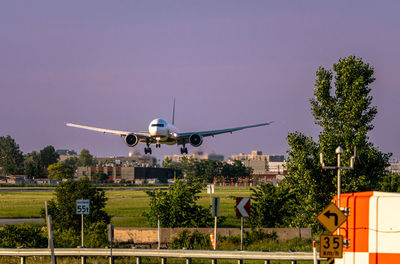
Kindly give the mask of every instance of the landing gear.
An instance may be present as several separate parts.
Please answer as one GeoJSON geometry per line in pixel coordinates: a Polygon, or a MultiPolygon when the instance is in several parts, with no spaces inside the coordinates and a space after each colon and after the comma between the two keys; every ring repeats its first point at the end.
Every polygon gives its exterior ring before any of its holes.
{"type": "Polygon", "coordinates": [[[184,154],[188,154],[188,151],[186,147],[183,147],[181,148],[180,149],[182,156],[184,154]]]}
{"type": "Polygon", "coordinates": [[[146,143],[147,147],[145,148],[144,149],[145,154],[150,154],[151,156],[152,152],[152,151],[150,147],[150,143],[148,139],[147,138],[146,143]]]}
{"type": "Polygon", "coordinates": [[[161,146],[161,144],[160,143],[156,143],[156,148],[160,148],[161,146]]]}
{"type": "Polygon", "coordinates": [[[148,147],[144,148],[145,155],[146,154],[152,154],[152,149],[149,147],[148,147]]]}

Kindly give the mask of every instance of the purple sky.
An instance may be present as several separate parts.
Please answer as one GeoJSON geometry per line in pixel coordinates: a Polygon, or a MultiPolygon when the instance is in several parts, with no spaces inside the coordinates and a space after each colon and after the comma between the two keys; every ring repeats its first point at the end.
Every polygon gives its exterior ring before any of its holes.
{"type": "MultiPolygon", "coordinates": [[[[288,147],[286,140],[288,132],[300,131],[317,139],[319,127],[314,125],[308,100],[312,97],[316,70],[320,65],[330,69],[339,58],[355,55],[374,65],[376,80],[372,93],[378,112],[370,139],[381,151],[394,153],[393,158],[400,158],[400,124],[397,120],[400,94],[398,87],[400,48],[400,1],[143,1],[4,1],[0,5],[0,136],[12,135],[25,153],[50,145],[79,151],[87,147],[95,156],[126,155],[130,150],[119,137],[64,126],[66,121],[112,129],[139,131],[145,130],[152,119],[159,117],[171,120],[173,97],[176,98],[176,125],[182,131],[219,129],[275,120],[271,126],[256,128],[206,139],[199,150],[218,153],[228,156],[257,149],[269,154],[285,154],[288,147]]],[[[160,159],[165,154],[178,154],[178,146],[163,146],[152,151],[160,159]]],[[[144,145],[140,144],[135,149],[143,152],[144,145]]]]}

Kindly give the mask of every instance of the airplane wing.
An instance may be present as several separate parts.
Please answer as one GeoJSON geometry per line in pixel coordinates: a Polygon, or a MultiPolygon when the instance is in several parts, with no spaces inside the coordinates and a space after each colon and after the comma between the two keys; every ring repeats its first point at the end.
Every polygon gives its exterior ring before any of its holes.
{"type": "Polygon", "coordinates": [[[108,133],[123,136],[125,136],[132,133],[133,134],[135,134],[140,139],[149,137],[149,134],[144,132],[136,133],[128,131],[124,131],[107,129],[100,128],[88,126],[81,125],[70,123],[66,123],[67,126],[80,128],[89,130],[96,131],[104,133],[108,133]]]}
{"type": "Polygon", "coordinates": [[[254,125],[245,126],[232,128],[217,130],[204,131],[190,132],[180,133],[178,134],[178,138],[184,139],[188,139],[192,134],[196,134],[200,135],[204,137],[212,136],[225,133],[231,133],[236,131],[245,129],[250,128],[264,126],[271,124],[273,121],[272,122],[256,124],[254,125]]]}

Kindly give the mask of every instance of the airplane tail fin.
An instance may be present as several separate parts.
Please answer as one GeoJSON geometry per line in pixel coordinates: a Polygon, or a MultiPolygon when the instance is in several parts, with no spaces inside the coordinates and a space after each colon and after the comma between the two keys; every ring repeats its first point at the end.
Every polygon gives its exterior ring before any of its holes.
{"type": "Polygon", "coordinates": [[[173,106],[172,121],[172,125],[174,125],[175,119],[174,121],[175,117],[175,99],[174,97],[173,106]]]}

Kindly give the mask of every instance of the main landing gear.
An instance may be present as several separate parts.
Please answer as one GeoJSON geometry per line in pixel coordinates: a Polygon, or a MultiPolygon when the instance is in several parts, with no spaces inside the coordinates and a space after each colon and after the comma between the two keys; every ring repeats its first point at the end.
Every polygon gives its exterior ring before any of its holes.
{"type": "Polygon", "coordinates": [[[152,154],[152,149],[150,147],[146,147],[145,149],[144,147],[144,153],[147,154],[152,154]]]}
{"type": "Polygon", "coordinates": [[[150,154],[151,156],[152,152],[152,149],[150,147],[150,143],[147,139],[146,142],[147,147],[144,148],[144,153],[146,154],[150,154]]]}
{"type": "Polygon", "coordinates": [[[183,146],[183,147],[180,148],[181,154],[183,155],[184,154],[188,154],[188,152],[187,148],[183,146]]]}

